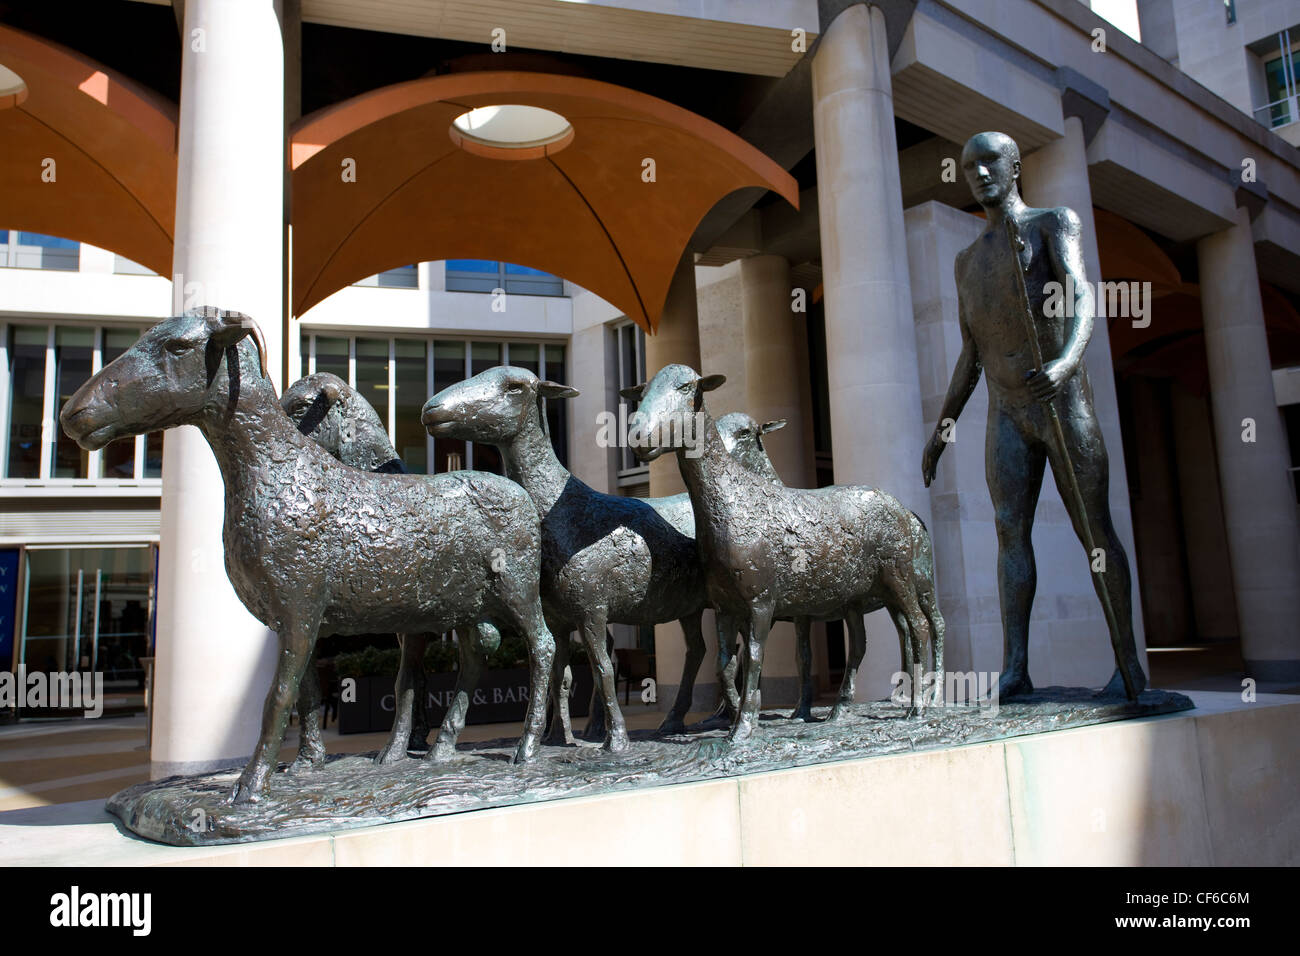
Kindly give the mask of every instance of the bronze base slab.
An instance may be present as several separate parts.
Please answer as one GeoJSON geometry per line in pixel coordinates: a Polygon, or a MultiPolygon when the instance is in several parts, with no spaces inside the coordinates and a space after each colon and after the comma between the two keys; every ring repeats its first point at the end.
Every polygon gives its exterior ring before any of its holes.
{"type": "Polygon", "coordinates": [[[238,770],[163,779],[132,786],[110,797],[106,808],[139,836],[171,845],[198,846],[254,842],[475,810],[690,782],[874,756],[936,749],[1193,709],[1192,700],[1179,693],[1148,690],[1136,701],[1101,696],[1086,688],[1051,687],[1002,702],[997,710],[973,705],[936,707],[912,718],[889,700],[852,705],[833,723],[825,721],[828,708],[815,709],[816,722],[795,721],[769,712],[750,741],[730,745],[725,728],[662,736],[652,731],[633,732],[629,750],[615,754],[593,746],[544,747],[538,759],[522,767],[510,764],[514,739],[462,745],[454,760],[436,765],[414,757],[392,765],[374,765],[370,755],[338,755],[312,771],[274,773],[259,803],[235,807],[229,804],[238,770]]]}

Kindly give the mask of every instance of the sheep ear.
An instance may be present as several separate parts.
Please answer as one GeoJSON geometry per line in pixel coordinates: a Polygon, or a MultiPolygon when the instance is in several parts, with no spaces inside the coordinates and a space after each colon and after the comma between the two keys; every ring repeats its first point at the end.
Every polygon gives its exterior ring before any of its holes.
{"type": "Polygon", "coordinates": [[[321,393],[325,395],[330,404],[337,402],[341,396],[341,390],[338,383],[327,381],[322,384],[321,393]]]}
{"type": "Polygon", "coordinates": [[[788,420],[782,419],[765,422],[760,427],[760,433],[765,434],[778,430],[786,426],[788,420]]]}
{"type": "Polygon", "coordinates": [[[577,397],[580,393],[576,388],[551,381],[540,381],[538,391],[539,395],[548,399],[559,399],[577,397]]]}
{"type": "Polygon", "coordinates": [[[704,392],[715,390],[725,383],[726,379],[725,375],[719,374],[704,376],[699,379],[699,391],[704,392]]]}
{"type": "Polygon", "coordinates": [[[640,401],[643,396],[648,383],[642,383],[637,385],[631,386],[621,389],[619,393],[622,398],[632,401],[640,401]]]}
{"type": "Polygon", "coordinates": [[[210,344],[215,343],[215,347],[223,351],[248,336],[252,336],[258,351],[261,375],[265,379],[267,375],[265,341],[260,329],[252,318],[242,313],[234,311],[216,310],[205,306],[201,311],[213,328],[209,340],[210,344]]]}

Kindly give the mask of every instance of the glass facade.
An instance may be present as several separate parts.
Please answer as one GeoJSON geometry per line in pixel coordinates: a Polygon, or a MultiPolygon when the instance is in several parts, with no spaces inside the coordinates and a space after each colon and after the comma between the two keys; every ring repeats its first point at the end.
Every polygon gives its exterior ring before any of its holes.
{"type": "Polygon", "coordinates": [[[77,271],[80,266],[80,243],[73,240],[36,233],[13,230],[0,230],[0,266],[65,271],[77,271]]]}
{"type": "Polygon", "coordinates": [[[58,427],[57,416],[64,403],[102,366],[118,357],[137,340],[140,330],[77,325],[11,324],[4,338],[9,383],[0,412],[6,431],[5,479],[130,481],[161,478],[162,433],[121,439],[92,454],[82,449],[58,427]]]}
{"type": "MultiPolygon", "coordinates": [[[[354,386],[375,408],[406,467],[414,473],[442,472],[467,468],[502,473],[501,457],[494,447],[428,436],[419,420],[421,408],[431,394],[502,363],[521,366],[544,378],[563,383],[567,381],[565,344],[530,341],[447,340],[406,337],[344,337],[305,333],[302,345],[303,375],[329,370],[354,386]]],[[[560,461],[567,462],[567,419],[564,401],[547,402],[547,423],[560,461]]]]}
{"type": "Polygon", "coordinates": [[[491,293],[500,289],[510,294],[563,296],[563,280],[556,276],[530,267],[497,261],[464,259],[446,261],[446,291],[491,293]]]}
{"type": "Polygon", "coordinates": [[[104,673],[106,689],[142,687],[144,673],[141,658],[152,653],[153,550],[149,544],[106,547],[27,547],[22,618],[19,633],[19,659],[29,670],[104,673]]]}

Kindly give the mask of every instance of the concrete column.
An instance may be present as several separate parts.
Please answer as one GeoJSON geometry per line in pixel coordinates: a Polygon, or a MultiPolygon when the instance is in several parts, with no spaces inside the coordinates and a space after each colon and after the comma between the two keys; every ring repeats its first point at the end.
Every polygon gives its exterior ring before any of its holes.
{"type": "Polygon", "coordinates": [[[1288,442],[1276,405],[1249,215],[1238,207],[1236,225],[1198,241],[1197,249],[1213,416],[1227,536],[1247,675],[1260,680],[1300,680],[1300,635],[1295,626],[1300,617],[1300,548],[1294,496],[1287,472],[1290,462],[1288,442]],[[1246,418],[1254,422],[1254,441],[1243,440],[1246,418]]]}
{"type": "MultiPolygon", "coordinates": [[[[800,339],[806,340],[806,329],[800,315],[792,311],[789,262],[782,256],[760,255],[739,260],[745,371],[745,396],[743,410],[760,423],[785,418],[787,426],[763,437],[763,446],[782,480],[792,487],[812,487],[815,474],[814,462],[805,452],[805,438],[811,431],[811,397],[803,395],[798,360],[806,352],[800,348],[800,339]]],[[[765,706],[789,707],[798,703],[799,685],[794,624],[779,622],[774,624],[765,655],[761,689],[765,706]]]]}
{"type": "MultiPolygon", "coordinates": [[[[692,253],[688,250],[683,255],[674,274],[656,333],[646,336],[645,346],[647,379],[652,378],[663,367],[670,364],[684,364],[699,372],[701,363],[695,273],[692,253]]],[[[651,463],[649,471],[650,496],[655,497],[672,495],[686,491],[676,458],[668,454],[651,463]]]]}
{"type": "Polygon", "coordinates": [[[1233,588],[1213,432],[1207,396],[1194,395],[1175,383],[1171,390],[1171,410],[1179,496],[1192,603],[1197,637],[1203,640],[1221,640],[1239,635],[1235,594],[1233,588]]]}
{"type": "Polygon", "coordinates": [[[806,342],[806,329],[800,316],[792,310],[789,262],[784,257],[773,255],[759,255],[740,260],[741,298],[746,376],[745,411],[759,422],[786,419],[786,427],[763,437],[764,448],[783,481],[792,487],[812,487],[815,469],[813,463],[805,453],[806,435],[811,432],[810,397],[802,394],[800,386],[803,380],[796,362],[802,352],[801,339],[806,342]]]}
{"type": "MultiPolygon", "coordinates": [[[[889,491],[929,523],[929,497],[919,474],[924,434],[892,98],[890,68],[884,14],[874,6],[854,5],[841,12],[823,33],[813,64],[814,124],[824,288],[828,388],[834,449],[834,473],[837,484],[867,484],[889,491]]],[[[884,612],[868,616],[868,653],[860,673],[859,694],[865,700],[888,693],[890,675],[900,669],[895,629],[884,612]]]]}
{"type": "MultiPolygon", "coordinates": [[[[1089,282],[1096,283],[1102,280],[1082,121],[1078,116],[1065,118],[1064,136],[1024,157],[1022,163],[1022,194],[1031,206],[1044,207],[1067,206],[1077,214],[1082,224],[1086,275],[1089,282]]],[[[1094,407],[1109,457],[1109,497],[1113,522],[1128,557],[1132,576],[1133,627],[1139,654],[1145,669],[1145,632],[1130,499],[1126,471],[1113,364],[1106,321],[1099,316],[1104,311],[1104,302],[1098,302],[1099,315],[1084,359],[1093,391],[1094,407]]],[[[1081,567],[1087,572],[1086,558],[1080,557],[1081,567]]],[[[1099,636],[1105,639],[1104,627],[1099,636]]]]}
{"type": "MultiPolygon", "coordinates": [[[[645,337],[646,377],[651,378],[667,364],[683,364],[700,371],[701,362],[695,270],[692,252],[686,251],[679,262],[673,278],[656,333],[645,337]]],[[[657,707],[666,712],[672,705],[680,682],[685,651],[683,632],[678,622],[669,622],[655,627],[656,680],[658,687],[657,707]]],[[[716,631],[712,612],[706,612],[704,630],[706,654],[695,683],[696,710],[711,709],[717,689],[714,676],[716,652],[716,631]]],[[[662,497],[686,492],[676,456],[666,455],[651,463],[649,471],[650,497],[662,497]]]]}
{"type": "MultiPolygon", "coordinates": [[[[278,381],[282,366],[284,290],[282,285],[283,203],[285,139],[283,51],[278,4],[272,0],[187,0],[184,17],[174,262],[175,297],[183,304],[209,304],[246,313],[259,322],[268,345],[267,367],[278,381]]],[[[154,777],[242,763],[253,750],[276,656],[275,638],[241,606],[226,576],[222,540],[223,484],[213,456],[197,428],[187,427],[165,433],[157,612],[155,703],[151,759],[154,777]]]]}

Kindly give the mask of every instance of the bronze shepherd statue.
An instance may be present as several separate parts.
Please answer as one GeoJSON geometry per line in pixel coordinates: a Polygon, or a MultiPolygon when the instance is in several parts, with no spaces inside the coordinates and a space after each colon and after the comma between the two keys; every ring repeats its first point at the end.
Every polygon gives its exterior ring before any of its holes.
{"type": "Polygon", "coordinates": [[[986,476],[994,508],[998,543],[998,581],[1004,636],[1004,661],[998,692],[1002,698],[1032,692],[1028,658],[1028,626],[1037,582],[1031,532],[1046,463],[1050,465],[1076,532],[1089,550],[1095,546],[1104,550],[1104,570],[1093,574],[1093,582],[1107,616],[1118,667],[1104,692],[1135,697],[1145,686],[1132,627],[1131,581],[1128,560],[1113,525],[1108,504],[1108,460],[1083,359],[1093,329],[1095,301],[1085,273],[1080,220],[1070,208],[1030,208],[1022,201],[1016,183],[1021,167],[1018,145],[1004,133],[986,132],[972,137],[963,148],[962,167],[974,197],[986,211],[987,227],[974,243],[957,255],[955,267],[962,346],[936,427],[925,448],[922,469],[928,487],[945,444],[943,422],[957,419],[978,382],[982,370],[988,374],[989,412],[986,436],[986,476]],[[1075,293],[1064,309],[1043,309],[1052,282],[1075,293]]]}

